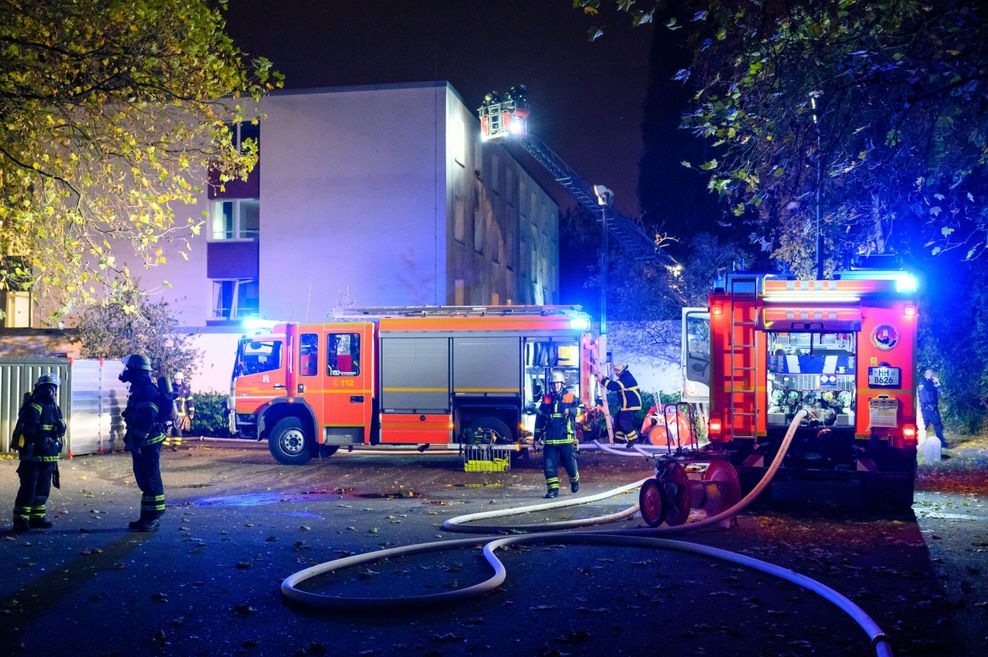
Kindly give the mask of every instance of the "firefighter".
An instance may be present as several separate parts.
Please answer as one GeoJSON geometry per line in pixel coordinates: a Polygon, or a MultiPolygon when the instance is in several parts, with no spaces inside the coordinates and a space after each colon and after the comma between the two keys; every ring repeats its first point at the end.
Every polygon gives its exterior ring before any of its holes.
{"type": "Polygon", "coordinates": [[[613,381],[603,375],[599,375],[599,382],[607,389],[618,393],[621,401],[621,408],[615,416],[615,438],[621,442],[626,442],[629,448],[638,440],[639,434],[635,427],[635,413],[642,408],[642,399],[637,382],[626,365],[615,363],[614,370],[616,377],[613,381]]]}
{"type": "Polygon", "coordinates": [[[936,435],[944,449],[949,448],[948,443],[943,434],[942,420],[939,409],[940,387],[939,379],[931,368],[927,368],[924,373],[924,377],[917,387],[923,421],[927,425],[932,424],[936,435]]]}
{"type": "Polygon", "coordinates": [[[57,463],[62,449],[62,441],[66,431],[66,425],[56,399],[57,388],[60,384],[57,372],[39,376],[33,391],[20,410],[14,433],[14,443],[20,455],[20,464],[17,470],[20,482],[14,505],[13,518],[13,531],[22,532],[33,528],[46,529],[52,527],[52,523],[46,519],[46,501],[49,496],[52,483],[59,487],[57,463]]]}
{"type": "Polygon", "coordinates": [[[161,412],[170,402],[152,381],[150,361],[145,355],[133,354],[127,360],[125,369],[119,378],[130,385],[130,392],[123,416],[126,423],[125,443],[131,451],[135,479],[142,493],[140,518],[129,523],[129,527],[135,531],[150,532],[158,529],[160,516],[165,512],[165,500],[163,484],[160,472],[160,451],[165,435],[161,412]]]}
{"type": "Polygon", "coordinates": [[[175,412],[176,417],[171,425],[170,437],[166,437],[163,444],[175,451],[182,446],[184,432],[190,431],[192,418],[194,417],[195,408],[190,387],[185,381],[183,372],[177,372],[173,380],[173,393],[175,412]]]}
{"type": "Polygon", "coordinates": [[[554,498],[558,496],[559,488],[558,467],[561,462],[569,475],[571,492],[576,493],[580,488],[576,451],[575,417],[579,409],[579,403],[574,394],[564,388],[565,377],[562,372],[554,371],[551,376],[550,390],[542,398],[542,402],[539,408],[538,432],[544,443],[543,463],[547,487],[545,498],[554,498]]]}

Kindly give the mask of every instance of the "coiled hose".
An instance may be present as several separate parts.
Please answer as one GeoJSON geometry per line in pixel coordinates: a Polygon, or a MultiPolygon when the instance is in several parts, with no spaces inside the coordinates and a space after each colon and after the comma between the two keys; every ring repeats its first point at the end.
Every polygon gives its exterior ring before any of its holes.
{"type": "Polygon", "coordinates": [[[426,605],[448,604],[487,593],[499,587],[506,579],[507,571],[495,553],[504,546],[543,543],[612,545],[666,549],[719,559],[790,582],[816,594],[839,608],[864,630],[870,639],[878,657],[892,657],[893,653],[888,637],[866,612],[849,599],[830,587],[790,569],[734,552],[696,543],[660,538],[655,536],[694,530],[715,525],[747,508],[771,481],[778,469],[806,412],[801,410],[793,420],[774,459],[759,484],[733,507],[701,521],[675,527],[641,528],[576,532],[565,530],[572,527],[597,525],[629,517],[637,511],[637,502],[623,511],[595,518],[529,525],[498,526],[467,524],[475,521],[589,503],[615,496],[640,487],[643,480],[591,496],[455,517],[444,522],[443,529],[459,532],[489,532],[526,531],[531,533],[507,536],[499,534],[424,543],[380,550],[333,560],[295,572],[281,583],[281,592],[285,598],[299,604],[323,609],[348,610],[416,608],[426,605]],[[425,595],[373,598],[331,596],[299,589],[297,585],[316,576],[386,559],[477,546],[483,545],[482,554],[494,572],[488,579],[468,587],[425,595]]]}

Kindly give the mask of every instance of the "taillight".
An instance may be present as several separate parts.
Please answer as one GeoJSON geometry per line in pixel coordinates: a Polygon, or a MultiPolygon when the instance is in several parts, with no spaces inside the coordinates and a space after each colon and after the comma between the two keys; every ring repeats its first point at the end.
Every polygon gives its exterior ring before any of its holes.
{"type": "Polygon", "coordinates": [[[718,439],[721,437],[722,425],[720,419],[713,418],[708,421],[708,437],[711,439],[718,439]]]}
{"type": "Polygon", "coordinates": [[[905,424],[902,428],[903,438],[905,445],[917,445],[917,429],[915,425],[911,424],[905,424]]]}

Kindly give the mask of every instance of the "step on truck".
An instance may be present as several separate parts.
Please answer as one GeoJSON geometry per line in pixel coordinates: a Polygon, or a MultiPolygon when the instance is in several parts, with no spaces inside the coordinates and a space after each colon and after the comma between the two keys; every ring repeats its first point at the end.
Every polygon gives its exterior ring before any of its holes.
{"type": "Polygon", "coordinates": [[[768,274],[731,273],[709,295],[709,307],[684,312],[684,393],[709,392],[708,431],[712,449],[727,452],[745,482],[757,481],[771,462],[788,427],[799,409],[808,411],[785,458],[779,474],[826,479],[859,479],[865,504],[905,509],[912,505],[917,451],[915,388],[918,374],[914,364],[918,315],[915,277],[903,271],[854,270],[837,274],[833,280],[791,280],[768,274]],[[709,331],[703,330],[703,321],[709,316],[709,331]]]}
{"type": "Polygon", "coordinates": [[[359,446],[455,449],[480,442],[514,445],[519,452],[526,450],[534,428],[535,410],[552,370],[563,372],[567,386],[588,408],[596,395],[596,357],[589,317],[576,306],[495,306],[487,307],[438,307],[352,308],[334,312],[334,321],[316,324],[281,322],[248,332],[239,340],[229,402],[233,430],[239,435],[267,439],[272,455],[283,464],[304,464],[314,456],[329,456],[343,446],[349,450],[359,446]]]}

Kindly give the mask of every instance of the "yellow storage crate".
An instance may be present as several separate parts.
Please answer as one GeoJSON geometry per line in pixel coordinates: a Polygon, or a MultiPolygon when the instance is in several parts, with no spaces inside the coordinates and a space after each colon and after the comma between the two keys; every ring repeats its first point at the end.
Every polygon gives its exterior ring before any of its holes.
{"type": "Polygon", "coordinates": [[[512,445],[508,446],[502,445],[464,445],[463,450],[464,472],[501,472],[509,470],[511,461],[510,454],[516,448],[512,445]]]}

